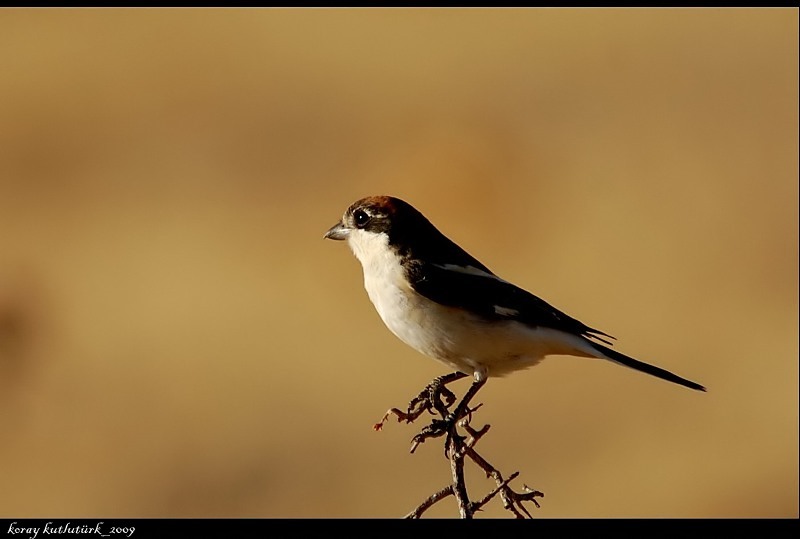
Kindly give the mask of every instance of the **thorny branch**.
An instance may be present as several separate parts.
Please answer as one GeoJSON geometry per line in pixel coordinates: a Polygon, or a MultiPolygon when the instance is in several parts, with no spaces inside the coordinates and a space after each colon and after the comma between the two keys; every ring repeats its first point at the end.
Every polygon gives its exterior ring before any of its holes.
{"type": "Polygon", "coordinates": [[[440,501],[453,495],[456,499],[461,518],[470,518],[499,494],[503,507],[517,518],[533,518],[523,503],[531,502],[538,508],[537,497],[544,497],[543,493],[523,485],[522,493],[515,491],[509,485],[520,473],[515,471],[505,480],[502,474],[474,449],[475,445],[491,429],[489,424],[477,430],[471,426],[472,415],[481,405],[470,408],[469,401],[481,386],[474,384],[459,404],[453,408],[456,398],[453,392],[445,387],[449,383],[465,377],[463,373],[452,373],[435,379],[410,402],[405,412],[397,408],[389,409],[380,422],[374,424],[374,430],[380,430],[390,415],[396,415],[398,422],[412,423],[425,412],[441,417],[435,418],[412,439],[411,454],[423,443],[430,438],[436,438],[446,434],[445,445],[445,455],[449,460],[453,482],[430,496],[409,513],[406,518],[420,518],[425,511],[440,501]],[[465,457],[481,468],[487,476],[495,481],[496,487],[478,501],[471,501],[468,496],[464,472],[465,457]],[[459,426],[466,435],[462,436],[458,431],[459,426]]]}

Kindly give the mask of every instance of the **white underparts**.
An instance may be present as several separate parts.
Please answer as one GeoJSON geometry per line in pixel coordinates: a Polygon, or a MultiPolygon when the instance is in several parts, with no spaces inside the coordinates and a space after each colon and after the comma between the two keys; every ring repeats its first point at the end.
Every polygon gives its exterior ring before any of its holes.
{"type": "MultiPolygon", "coordinates": [[[[601,357],[583,338],[553,329],[532,327],[512,320],[488,320],[463,309],[438,304],[415,292],[408,283],[399,257],[389,245],[387,234],[353,229],[348,238],[348,243],[362,266],[366,291],[382,320],[392,333],[417,351],[438,360],[452,368],[483,379],[489,376],[499,376],[535,365],[548,355],[563,354],[593,357],[601,357]]],[[[446,265],[443,269],[473,273],[493,278],[497,277],[476,268],[446,265]]],[[[497,304],[494,311],[501,316],[512,316],[518,313],[514,310],[497,304]]]]}

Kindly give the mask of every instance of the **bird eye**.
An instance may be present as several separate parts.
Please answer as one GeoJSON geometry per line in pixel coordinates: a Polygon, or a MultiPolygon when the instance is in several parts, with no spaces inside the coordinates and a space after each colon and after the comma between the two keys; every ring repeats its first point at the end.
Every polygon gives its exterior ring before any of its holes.
{"type": "Polygon", "coordinates": [[[370,221],[370,217],[365,211],[361,210],[356,210],[353,215],[354,221],[357,228],[362,228],[370,221]]]}

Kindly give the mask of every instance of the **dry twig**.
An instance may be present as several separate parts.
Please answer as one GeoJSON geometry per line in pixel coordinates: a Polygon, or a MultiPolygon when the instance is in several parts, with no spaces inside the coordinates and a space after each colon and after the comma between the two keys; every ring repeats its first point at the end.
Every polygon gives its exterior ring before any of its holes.
{"type": "Polygon", "coordinates": [[[375,430],[380,430],[390,415],[396,415],[398,422],[412,423],[426,411],[433,415],[439,414],[440,418],[435,418],[412,439],[411,454],[422,443],[431,438],[436,438],[446,434],[445,444],[445,455],[450,463],[452,483],[428,497],[412,511],[407,514],[405,518],[420,518],[425,511],[440,501],[452,495],[456,498],[461,518],[471,518],[488,503],[499,494],[505,508],[517,518],[533,518],[523,503],[531,502],[538,508],[539,504],[536,498],[545,496],[542,492],[531,489],[524,485],[522,493],[515,491],[509,485],[520,473],[515,471],[505,480],[502,474],[474,449],[475,445],[490,430],[490,424],[476,430],[471,425],[472,415],[482,404],[469,408],[469,402],[483,383],[475,383],[451,413],[456,397],[445,385],[467,376],[461,373],[455,373],[436,378],[421,391],[409,404],[405,412],[397,408],[390,409],[380,421],[374,425],[375,430]],[[483,470],[487,477],[492,478],[496,484],[495,488],[478,501],[470,501],[467,491],[464,470],[465,457],[483,470]],[[465,437],[457,432],[459,427],[465,432],[465,437]]]}

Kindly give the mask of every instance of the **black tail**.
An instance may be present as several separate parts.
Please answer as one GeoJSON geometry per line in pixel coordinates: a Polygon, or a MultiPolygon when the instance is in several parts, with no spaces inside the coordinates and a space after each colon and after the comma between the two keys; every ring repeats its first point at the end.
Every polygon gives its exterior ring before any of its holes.
{"type": "Polygon", "coordinates": [[[678,376],[670,372],[660,368],[637,360],[624,355],[614,350],[596,343],[591,343],[592,347],[596,349],[613,362],[657,377],[695,390],[706,391],[704,386],[678,376]]]}

